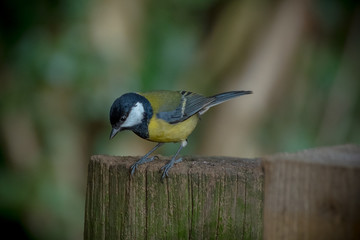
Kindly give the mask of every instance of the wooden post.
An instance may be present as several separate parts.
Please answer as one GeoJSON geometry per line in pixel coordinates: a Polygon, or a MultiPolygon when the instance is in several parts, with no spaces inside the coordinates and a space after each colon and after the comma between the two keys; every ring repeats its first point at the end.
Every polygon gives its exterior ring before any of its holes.
{"type": "Polygon", "coordinates": [[[255,159],[243,159],[219,157],[185,157],[183,162],[174,166],[169,172],[170,177],[165,179],[163,183],[160,179],[161,174],[158,170],[170,159],[163,157],[153,162],[140,166],[132,177],[129,176],[129,167],[139,158],[131,157],[115,157],[98,155],[92,157],[89,166],[89,170],[86,202],[84,238],[97,240],[106,239],[261,239],[263,227],[263,176],[260,161],[255,159]]]}
{"type": "Polygon", "coordinates": [[[263,158],[261,162],[256,159],[214,158],[190,157],[173,167],[170,172],[170,177],[161,183],[159,169],[170,159],[162,157],[158,161],[140,166],[133,177],[129,176],[129,167],[139,158],[125,157],[93,156],[89,164],[89,169],[85,221],[85,239],[255,239],[301,239],[360,239],[360,146],[355,145],[314,149],[292,154],[278,154],[263,158]]]}
{"type": "Polygon", "coordinates": [[[292,154],[280,154],[263,158],[263,164],[265,173],[264,206],[264,239],[360,239],[360,147],[355,145],[342,146],[314,149],[292,154]]]}

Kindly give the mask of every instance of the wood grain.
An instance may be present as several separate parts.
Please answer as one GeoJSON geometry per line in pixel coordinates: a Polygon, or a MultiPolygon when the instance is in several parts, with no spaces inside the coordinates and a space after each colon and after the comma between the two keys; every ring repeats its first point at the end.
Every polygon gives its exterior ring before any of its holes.
{"type": "Polygon", "coordinates": [[[329,147],[313,149],[291,154],[278,154],[263,158],[262,163],[265,171],[264,200],[264,239],[360,239],[360,147],[356,145],[345,145],[347,146],[329,147]]]}
{"type": "Polygon", "coordinates": [[[261,239],[263,228],[263,176],[260,161],[256,159],[245,159],[218,157],[185,157],[183,162],[174,166],[170,171],[170,177],[161,182],[159,169],[169,158],[163,157],[153,162],[140,166],[133,176],[129,177],[129,167],[139,158],[133,157],[116,157],[99,155],[92,157],[89,166],[84,235],[84,239],[245,239],[261,239]]]}

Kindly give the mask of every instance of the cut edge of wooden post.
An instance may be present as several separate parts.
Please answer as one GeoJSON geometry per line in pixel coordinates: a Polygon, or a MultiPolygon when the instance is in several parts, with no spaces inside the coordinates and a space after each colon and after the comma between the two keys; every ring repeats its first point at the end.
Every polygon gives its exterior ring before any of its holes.
{"type": "Polygon", "coordinates": [[[268,162],[275,161],[280,161],[284,160],[302,163],[319,164],[333,165],[333,166],[357,168],[360,167],[360,162],[358,157],[360,153],[360,145],[354,144],[345,144],[347,145],[328,146],[312,148],[290,153],[287,152],[274,154],[265,156],[260,158],[263,165],[268,162]]]}

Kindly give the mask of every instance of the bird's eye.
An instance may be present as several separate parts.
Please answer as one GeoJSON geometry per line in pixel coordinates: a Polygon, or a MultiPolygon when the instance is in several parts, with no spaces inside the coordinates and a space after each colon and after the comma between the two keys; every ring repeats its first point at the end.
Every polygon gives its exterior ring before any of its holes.
{"type": "Polygon", "coordinates": [[[123,122],[126,120],[126,116],[121,116],[120,121],[123,122]]]}

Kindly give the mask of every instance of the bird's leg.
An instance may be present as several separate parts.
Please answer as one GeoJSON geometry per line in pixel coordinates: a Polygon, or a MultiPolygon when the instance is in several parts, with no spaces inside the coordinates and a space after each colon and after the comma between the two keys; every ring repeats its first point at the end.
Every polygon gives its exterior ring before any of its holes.
{"type": "Polygon", "coordinates": [[[150,157],[148,156],[151,154],[157,149],[165,143],[159,143],[145,155],[143,157],[130,167],[131,173],[131,175],[133,175],[137,167],[142,164],[145,163],[153,161],[156,156],[150,157]]]}
{"type": "Polygon", "coordinates": [[[185,140],[183,140],[179,148],[176,153],[171,160],[171,161],[162,167],[161,170],[163,170],[163,173],[161,178],[164,179],[167,175],[168,177],[168,172],[172,166],[176,163],[178,163],[182,161],[182,158],[180,158],[176,159],[176,158],[181,150],[183,148],[187,145],[187,141],[185,140]]]}

